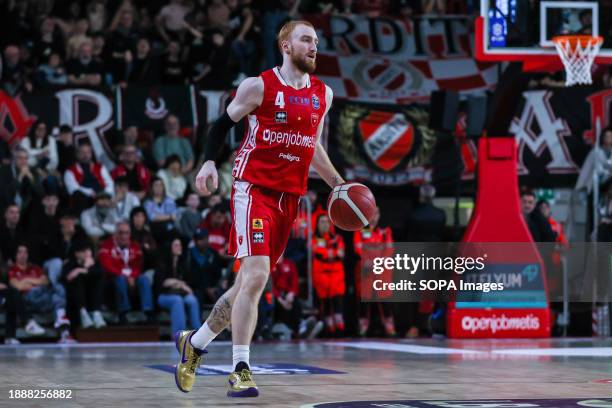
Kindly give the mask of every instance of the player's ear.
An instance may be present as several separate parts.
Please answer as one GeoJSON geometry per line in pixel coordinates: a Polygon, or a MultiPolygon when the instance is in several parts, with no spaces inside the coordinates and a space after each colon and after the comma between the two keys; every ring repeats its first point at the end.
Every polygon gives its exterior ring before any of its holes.
{"type": "Polygon", "coordinates": [[[284,53],[290,54],[291,52],[291,46],[289,41],[287,40],[285,40],[281,42],[281,46],[284,53]]]}

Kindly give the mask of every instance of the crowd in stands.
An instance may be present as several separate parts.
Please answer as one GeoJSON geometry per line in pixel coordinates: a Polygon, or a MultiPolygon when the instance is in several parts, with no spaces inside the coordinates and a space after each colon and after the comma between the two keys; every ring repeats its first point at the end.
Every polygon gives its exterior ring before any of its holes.
{"type": "MultiPolygon", "coordinates": [[[[61,341],[69,342],[76,328],[101,329],[110,324],[128,324],[137,310],[145,323],[156,323],[160,309],[170,313],[172,331],[201,325],[203,307],[213,304],[232,282],[237,266],[227,251],[231,222],[228,203],[233,155],[220,165],[220,193],[207,198],[197,195],[192,183],[199,150],[176,116],[170,113],[164,120],[164,131],[158,134],[130,125],[108,143],[116,160],[114,168],[108,168],[96,159],[93,147],[65,123],[55,129],[39,119],[13,146],[0,138],[0,304],[6,313],[5,342],[17,343],[16,328],[23,327],[28,335],[42,335],[46,331],[37,318],[42,314],[51,315],[61,341]]],[[[181,85],[191,83],[212,90],[229,90],[243,79],[281,62],[275,43],[278,27],[288,19],[309,14],[364,14],[368,16],[473,13],[473,3],[435,0],[301,0],[260,1],[242,0],[92,0],[88,1],[0,0],[1,90],[12,96],[58,86],[181,85]]],[[[301,214],[285,256],[271,272],[271,286],[262,300],[260,326],[269,328],[281,322],[296,336],[312,336],[324,330],[328,336],[344,336],[348,275],[345,243],[323,212],[315,212],[311,220],[301,214]],[[309,243],[313,249],[313,276],[318,312],[313,315],[304,311],[305,252],[309,243]],[[311,223],[314,234],[311,242],[306,241],[304,223],[311,223]]],[[[389,229],[374,225],[368,230],[354,235],[354,244],[379,240],[385,249],[392,237],[389,229]]],[[[383,307],[381,323],[387,335],[395,335],[392,312],[383,307]]],[[[371,311],[361,311],[360,335],[367,333],[371,311]]]]}
{"type": "MultiPolygon", "coordinates": [[[[0,38],[3,53],[2,88],[10,94],[58,85],[90,86],[135,84],[140,85],[166,84],[171,85],[194,83],[205,89],[227,90],[247,76],[257,74],[261,68],[270,68],[280,61],[275,39],[278,27],[288,19],[311,14],[362,14],[374,17],[392,15],[410,18],[416,15],[473,14],[479,5],[473,1],[421,0],[289,0],[267,1],[243,0],[172,0],[168,1],[120,0],[61,1],[49,0],[5,0],[0,3],[0,24],[3,34],[0,38]]],[[[53,166],[53,158],[50,153],[49,165],[53,166]]]]}

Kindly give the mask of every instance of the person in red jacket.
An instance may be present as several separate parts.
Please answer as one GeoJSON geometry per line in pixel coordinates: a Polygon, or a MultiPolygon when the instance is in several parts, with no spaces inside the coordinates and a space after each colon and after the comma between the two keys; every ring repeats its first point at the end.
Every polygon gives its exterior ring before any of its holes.
{"type": "MultiPolygon", "coordinates": [[[[390,276],[367,274],[368,279],[362,283],[361,275],[362,267],[370,260],[376,257],[392,257],[394,252],[393,245],[393,239],[391,230],[388,226],[384,228],[377,225],[380,218],[380,211],[377,206],[373,219],[368,227],[354,233],[354,249],[355,253],[359,259],[355,266],[355,273],[356,287],[358,291],[358,299],[364,297],[368,299],[376,298],[381,299],[387,298],[392,294],[388,291],[379,291],[373,293],[373,283],[374,279],[382,279],[387,282],[391,281],[390,276]]],[[[382,322],[387,336],[395,336],[396,333],[392,311],[391,304],[379,302],[377,303],[364,303],[362,300],[359,304],[359,332],[360,336],[365,336],[369,328],[370,323],[371,311],[373,308],[378,310],[382,322]]],[[[383,273],[388,274],[390,270],[383,273]]]]}
{"type": "Polygon", "coordinates": [[[104,272],[112,279],[117,295],[117,304],[121,322],[126,322],[125,314],[132,309],[129,295],[131,291],[138,290],[142,309],[147,315],[149,321],[153,321],[153,311],[152,288],[151,282],[147,276],[141,275],[143,262],[143,253],[138,243],[132,240],[129,222],[122,221],[116,224],[115,234],[107,239],[101,244],[98,255],[100,264],[104,272]]]}
{"type": "Polygon", "coordinates": [[[324,319],[328,334],[341,336],[344,330],[343,309],[343,297],[345,293],[345,274],[343,262],[345,254],[345,247],[342,237],[334,233],[327,213],[323,211],[312,214],[316,224],[315,233],[312,239],[313,262],[312,273],[313,284],[317,295],[320,301],[321,315],[324,319]]]}
{"type": "Polygon", "coordinates": [[[145,197],[150,187],[151,181],[151,173],[147,167],[139,161],[137,149],[135,145],[127,145],[122,148],[120,159],[120,164],[110,173],[114,181],[121,177],[126,177],[128,181],[129,191],[133,193],[142,201],[145,197]]]}
{"type": "Polygon", "coordinates": [[[94,161],[92,147],[89,143],[83,142],[77,147],[77,162],[68,168],[64,175],[64,184],[71,198],[71,202],[74,210],[78,212],[93,206],[94,198],[96,194],[103,191],[112,196],[114,195],[114,183],[107,169],[101,164],[94,161]]]}
{"type": "Polygon", "coordinates": [[[297,266],[293,261],[282,255],[281,256],[271,272],[272,288],[272,293],[275,302],[274,313],[274,320],[285,324],[291,328],[295,337],[314,339],[324,326],[323,322],[316,320],[313,315],[307,319],[303,320],[303,310],[302,305],[298,297],[299,291],[299,279],[297,266]]]}
{"type": "Polygon", "coordinates": [[[231,224],[227,216],[226,206],[220,203],[213,206],[205,217],[201,222],[198,227],[208,231],[209,246],[216,251],[222,259],[227,262],[234,257],[228,255],[228,246],[231,228],[231,224]]]}

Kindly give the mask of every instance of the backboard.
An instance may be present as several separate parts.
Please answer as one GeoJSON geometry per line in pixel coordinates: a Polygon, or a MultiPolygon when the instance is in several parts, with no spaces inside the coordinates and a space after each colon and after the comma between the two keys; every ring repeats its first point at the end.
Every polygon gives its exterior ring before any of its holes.
{"type": "Polygon", "coordinates": [[[475,26],[476,46],[476,59],[488,61],[524,61],[524,70],[557,70],[563,67],[552,42],[551,38],[558,35],[583,34],[604,37],[604,42],[598,55],[595,60],[595,64],[612,64],[612,0],[588,1],[507,0],[481,0],[481,12],[475,26]]]}

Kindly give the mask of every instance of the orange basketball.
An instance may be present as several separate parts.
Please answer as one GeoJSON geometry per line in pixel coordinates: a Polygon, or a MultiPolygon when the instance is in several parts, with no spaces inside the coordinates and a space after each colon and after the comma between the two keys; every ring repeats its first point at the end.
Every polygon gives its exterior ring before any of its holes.
{"type": "Polygon", "coordinates": [[[349,231],[357,231],[367,226],[374,215],[376,208],[376,201],[370,189],[364,185],[359,183],[350,182],[336,186],[329,195],[327,206],[330,219],[336,227],[349,231]]]}

